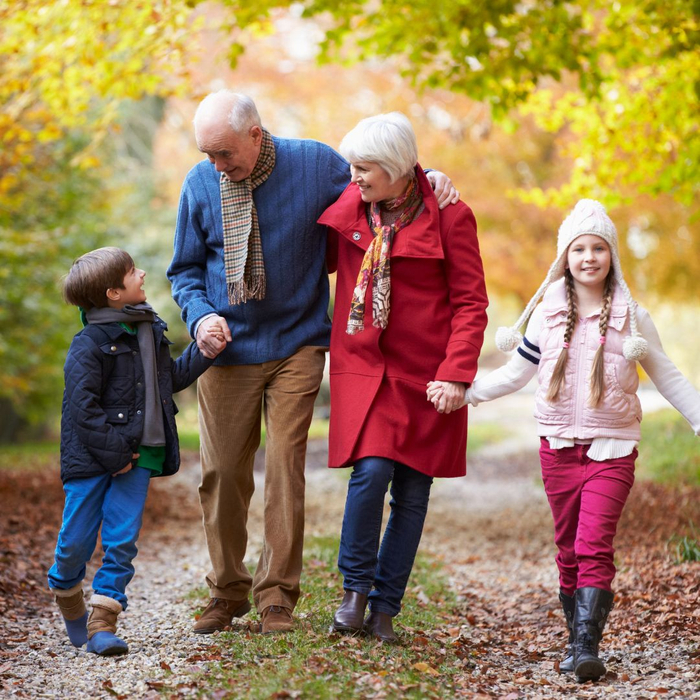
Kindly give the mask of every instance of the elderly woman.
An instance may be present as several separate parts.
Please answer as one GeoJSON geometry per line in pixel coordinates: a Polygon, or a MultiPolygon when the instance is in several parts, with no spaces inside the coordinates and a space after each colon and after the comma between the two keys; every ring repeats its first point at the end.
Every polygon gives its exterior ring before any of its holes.
{"type": "Polygon", "coordinates": [[[331,343],[331,412],[329,446],[329,467],[352,466],[343,522],[338,565],[344,579],[345,596],[334,617],[333,629],[353,633],[363,631],[386,642],[397,641],[391,619],[398,614],[422,533],[433,477],[458,477],[466,473],[467,410],[461,407],[465,390],[475,375],[486,322],[487,299],[474,217],[469,207],[460,202],[441,211],[417,159],[416,138],[407,117],[396,112],[362,120],[342,141],[339,151],[351,164],[352,181],[336,203],[326,210],[319,221],[329,227],[329,268],[338,270],[331,343]],[[391,512],[380,547],[383,506],[391,482],[391,512]],[[442,391],[432,404],[426,400],[426,385],[433,380],[441,381],[442,391]]]}

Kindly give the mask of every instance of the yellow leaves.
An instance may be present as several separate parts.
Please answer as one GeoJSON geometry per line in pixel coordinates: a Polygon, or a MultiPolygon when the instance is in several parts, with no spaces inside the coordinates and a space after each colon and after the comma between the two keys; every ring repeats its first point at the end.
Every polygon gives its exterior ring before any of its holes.
{"type": "Polygon", "coordinates": [[[62,136],[64,132],[58,125],[52,123],[47,125],[44,129],[40,130],[36,135],[37,141],[40,143],[47,143],[45,142],[56,140],[62,136]]]}
{"type": "Polygon", "coordinates": [[[0,177],[0,197],[14,189],[18,185],[19,181],[18,177],[11,173],[0,177]]]}
{"type": "Polygon", "coordinates": [[[101,161],[97,157],[90,155],[86,155],[88,156],[83,156],[76,159],[75,163],[80,169],[85,170],[95,168],[99,166],[101,161]]]}
{"type": "Polygon", "coordinates": [[[428,664],[424,662],[418,662],[413,664],[413,668],[418,672],[430,675],[437,676],[441,674],[434,668],[428,664]]]}
{"type": "MultiPolygon", "coordinates": [[[[83,134],[86,144],[98,142],[117,118],[117,104],[124,99],[138,99],[148,94],[173,95],[187,78],[181,61],[169,59],[186,51],[186,28],[192,11],[185,0],[144,0],[136,4],[125,0],[68,2],[57,0],[26,0],[22,2],[0,2],[0,142],[4,145],[0,157],[0,207],[4,196],[32,174],[23,166],[32,163],[25,146],[40,150],[63,139],[72,131],[91,125],[83,134]],[[5,174],[10,168],[13,174],[9,181],[5,174]]],[[[93,154],[79,160],[80,167],[94,167],[97,161],[93,154]]]]}

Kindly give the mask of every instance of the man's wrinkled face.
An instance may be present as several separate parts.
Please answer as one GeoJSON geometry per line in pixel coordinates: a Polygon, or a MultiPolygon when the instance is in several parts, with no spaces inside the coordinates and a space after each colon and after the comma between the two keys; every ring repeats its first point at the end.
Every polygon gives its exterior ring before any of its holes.
{"type": "Polygon", "coordinates": [[[251,127],[244,133],[236,133],[227,122],[223,122],[202,125],[197,129],[195,134],[198,147],[201,152],[205,153],[218,172],[223,172],[230,181],[241,182],[251,175],[259,156],[262,142],[262,129],[256,125],[251,127]]]}

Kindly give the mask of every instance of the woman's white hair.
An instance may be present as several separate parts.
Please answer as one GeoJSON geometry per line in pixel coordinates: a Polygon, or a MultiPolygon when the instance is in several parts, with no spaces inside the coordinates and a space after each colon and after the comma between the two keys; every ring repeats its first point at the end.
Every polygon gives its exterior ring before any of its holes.
{"type": "Polygon", "coordinates": [[[412,172],[418,160],[416,138],[411,123],[405,115],[399,112],[392,112],[363,119],[344,137],[339,147],[340,154],[351,163],[360,161],[377,163],[388,173],[392,183],[412,172]]]}
{"type": "Polygon", "coordinates": [[[254,102],[249,96],[226,89],[221,89],[206,96],[197,107],[193,121],[196,129],[199,122],[211,120],[212,116],[224,113],[231,128],[237,133],[246,133],[253,125],[262,126],[260,117],[254,102]]]}

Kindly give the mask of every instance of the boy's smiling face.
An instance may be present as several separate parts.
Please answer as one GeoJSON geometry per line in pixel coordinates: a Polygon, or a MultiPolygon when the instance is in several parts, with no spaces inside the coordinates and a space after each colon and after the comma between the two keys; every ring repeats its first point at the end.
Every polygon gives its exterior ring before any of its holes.
{"type": "Polygon", "coordinates": [[[146,272],[135,267],[128,271],[124,277],[122,290],[113,288],[107,291],[108,305],[113,308],[121,308],[127,305],[136,305],[146,301],[146,294],[143,288],[146,272]]]}

